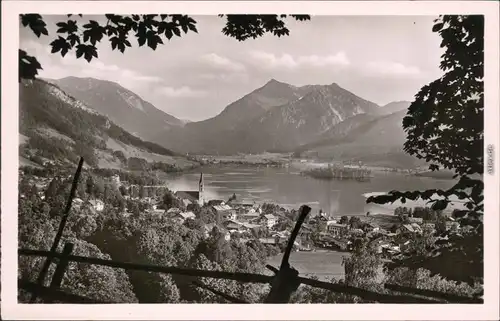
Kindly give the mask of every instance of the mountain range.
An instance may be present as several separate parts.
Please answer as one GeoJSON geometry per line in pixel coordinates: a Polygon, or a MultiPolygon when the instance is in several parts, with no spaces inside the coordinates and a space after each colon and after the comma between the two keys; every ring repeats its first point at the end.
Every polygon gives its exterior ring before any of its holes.
{"type": "Polygon", "coordinates": [[[146,101],[136,94],[114,82],[92,78],[88,78],[67,77],[58,80],[50,79],[45,80],[56,85],[69,95],[80,101],[105,116],[131,133],[145,140],[149,140],[160,132],[173,127],[183,127],[185,122],[158,109],[150,103],[146,101]]]}
{"type": "Polygon", "coordinates": [[[240,153],[284,152],[291,153],[298,157],[309,156],[322,159],[355,160],[397,167],[412,167],[422,163],[402,151],[405,135],[402,128],[402,120],[410,103],[405,101],[394,102],[381,106],[360,97],[334,83],[327,85],[309,85],[298,87],[272,79],[265,84],[227,106],[221,113],[205,121],[191,122],[178,119],[160,110],[131,91],[115,83],[91,78],[66,77],[62,79],[49,81],[90,109],[109,118],[113,123],[143,140],[152,142],[179,153],[226,155],[240,153]]]}
{"type": "Polygon", "coordinates": [[[184,157],[164,147],[139,138],[116,124],[107,117],[81,101],[69,95],[58,86],[43,80],[25,81],[19,85],[19,129],[21,137],[20,142],[20,164],[44,163],[49,160],[59,163],[76,163],[79,157],[83,156],[87,165],[105,168],[130,168],[132,163],[147,166],[155,163],[158,168],[189,167],[197,165],[184,157]]]}

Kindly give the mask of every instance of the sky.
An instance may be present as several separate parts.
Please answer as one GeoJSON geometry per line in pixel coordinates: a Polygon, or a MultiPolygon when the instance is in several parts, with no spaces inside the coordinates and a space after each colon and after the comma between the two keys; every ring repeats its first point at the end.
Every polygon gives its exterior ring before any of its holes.
{"type": "MultiPolygon", "coordinates": [[[[43,16],[48,25],[49,35],[38,38],[27,28],[20,27],[20,47],[38,59],[42,66],[41,77],[57,79],[69,76],[90,77],[113,81],[134,92],[160,109],[180,119],[198,121],[215,116],[231,103],[273,79],[298,86],[312,84],[328,84],[335,83],[361,97],[381,105],[400,100],[412,100],[421,87],[441,76],[439,65],[442,50],[439,35],[431,31],[435,16],[312,16],[310,21],[300,22],[286,19],[291,35],[280,38],[268,35],[258,39],[241,42],[223,35],[224,20],[216,16],[192,16],[197,22],[198,34],[189,33],[179,38],[175,37],[154,51],[145,46],[139,47],[132,41],[133,48],[127,48],[125,54],[112,50],[109,41],[103,40],[98,46],[99,58],[89,63],[83,59],[77,59],[73,52],[63,58],[58,54],[51,54],[49,43],[55,38],[56,22],[65,21],[67,16],[43,16]]],[[[84,23],[90,19],[103,20],[102,16],[84,16],[76,19],[84,23]]]]}

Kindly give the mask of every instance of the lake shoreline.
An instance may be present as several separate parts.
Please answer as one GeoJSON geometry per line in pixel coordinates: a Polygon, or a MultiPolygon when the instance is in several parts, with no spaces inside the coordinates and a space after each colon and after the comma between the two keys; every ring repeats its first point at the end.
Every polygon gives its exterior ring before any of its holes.
{"type": "MultiPolygon", "coordinates": [[[[205,165],[188,171],[175,173],[162,174],[160,178],[172,191],[197,191],[200,173],[203,173],[205,185],[205,199],[228,200],[234,193],[240,202],[261,204],[265,203],[276,204],[287,209],[296,209],[305,204],[312,208],[311,216],[322,210],[326,213],[336,217],[347,216],[366,216],[366,212],[381,214],[393,215],[395,207],[401,206],[400,203],[380,205],[366,202],[366,195],[395,190],[424,190],[433,188],[446,189],[452,186],[453,181],[416,177],[387,172],[383,174],[376,174],[369,182],[358,182],[354,180],[319,180],[302,175],[295,168],[287,167],[251,167],[235,165],[205,165]]],[[[409,207],[411,204],[401,205],[409,207]]]]}

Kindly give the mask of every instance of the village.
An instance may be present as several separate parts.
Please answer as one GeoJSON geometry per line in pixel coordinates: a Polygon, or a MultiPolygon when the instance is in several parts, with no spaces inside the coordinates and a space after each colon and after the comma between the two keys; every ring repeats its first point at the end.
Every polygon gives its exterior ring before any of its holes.
{"type": "MultiPolygon", "coordinates": [[[[114,175],[106,180],[107,185],[120,193],[125,201],[123,206],[113,206],[124,218],[133,215],[153,215],[162,216],[181,224],[189,220],[196,220],[200,208],[208,209],[216,215],[213,222],[202,224],[207,238],[215,227],[223,234],[225,239],[246,242],[257,239],[264,244],[277,246],[282,249],[286,246],[296,220],[297,211],[289,211],[276,205],[240,202],[235,194],[229,200],[206,200],[203,174],[200,174],[198,190],[178,191],[174,193],[178,206],[165,207],[164,197],[168,190],[165,185],[151,186],[144,186],[121,181],[119,175],[114,175]]],[[[387,258],[397,255],[410,246],[414,235],[419,235],[436,230],[436,218],[425,217],[430,209],[414,209],[398,208],[393,215],[384,215],[371,214],[352,216],[336,216],[325,212],[313,213],[302,226],[294,245],[294,251],[351,251],[352,239],[358,237],[365,237],[376,240],[379,253],[387,258]]],[[[84,199],[77,197],[73,199],[72,208],[76,210],[85,207],[97,214],[105,211],[106,203],[97,197],[84,199]]],[[[36,187],[39,197],[43,200],[50,181],[49,178],[31,176],[26,183],[36,187]]],[[[450,216],[444,216],[441,221],[444,229],[459,229],[458,223],[450,216]]],[[[23,177],[23,170],[19,174],[23,177]]],[[[20,198],[25,197],[22,192],[20,198]]]]}

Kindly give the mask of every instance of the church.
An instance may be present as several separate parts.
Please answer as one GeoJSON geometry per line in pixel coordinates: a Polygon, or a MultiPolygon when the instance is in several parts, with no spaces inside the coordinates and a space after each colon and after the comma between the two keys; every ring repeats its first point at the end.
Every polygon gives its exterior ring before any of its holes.
{"type": "Polygon", "coordinates": [[[199,186],[199,187],[198,191],[178,191],[174,194],[183,201],[186,206],[190,204],[199,204],[197,205],[202,206],[205,204],[204,185],[203,177],[203,173],[200,173],[199,186]]]}

